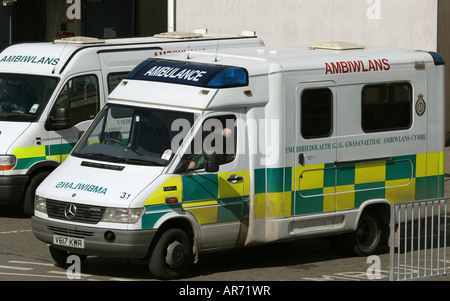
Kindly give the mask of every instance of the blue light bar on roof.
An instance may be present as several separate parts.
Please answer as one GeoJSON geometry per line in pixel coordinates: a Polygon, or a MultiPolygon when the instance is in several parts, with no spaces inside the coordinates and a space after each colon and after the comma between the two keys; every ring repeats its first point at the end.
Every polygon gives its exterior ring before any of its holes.
{"type": "Polygon", "coordinates": [[[208,64],[192,63],[181,61],[176,61],[153,59],[149,59],[137,66],[126,78],[129,79],[153,81],[189,85],[210,88],[226,88],[244,86],[248,86],[248,73],[246,69],[238,67],[208,64]]]}

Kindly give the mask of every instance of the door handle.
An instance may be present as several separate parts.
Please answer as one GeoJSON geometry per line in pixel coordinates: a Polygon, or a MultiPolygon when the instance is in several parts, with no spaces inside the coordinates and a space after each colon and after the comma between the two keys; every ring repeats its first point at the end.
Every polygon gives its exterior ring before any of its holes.
{"type": "Polygon", "coordinates": [[[299,153],[299,163],[302,167],[305,163],[305,156],[302,152],[300,155],[299,153]]]}
{"type": "Polygon", "coordinates": [[[238,176],[235,174],[231,174],[233,175],[230,175],[228,179],[226,180],[232,184],[234,184],[238,182],[243,181],[243,177],[242,176],[238,176]]]}

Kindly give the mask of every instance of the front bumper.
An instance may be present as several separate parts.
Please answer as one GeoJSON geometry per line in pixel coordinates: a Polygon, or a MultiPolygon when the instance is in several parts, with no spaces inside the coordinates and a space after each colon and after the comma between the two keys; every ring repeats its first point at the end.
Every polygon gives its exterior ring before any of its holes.
{"type": "Polygon", "coordinates": [[[40,240],[56,248],[79,254],[122,258],[139,259],[146,257],[152,241],[155,235],[157,230],[120,230],[73,225],[64,223],[46,220],[33,215],[31,222],[34,235],[40,240]],[[53,238],[54,234],[71,237],[84,238],[84,249],[65,247],[53,244],[53,238]],[[115,238],[113,242],[108,242],[105,238],[105,232],[109,231],[115,233],[115,238]]]}

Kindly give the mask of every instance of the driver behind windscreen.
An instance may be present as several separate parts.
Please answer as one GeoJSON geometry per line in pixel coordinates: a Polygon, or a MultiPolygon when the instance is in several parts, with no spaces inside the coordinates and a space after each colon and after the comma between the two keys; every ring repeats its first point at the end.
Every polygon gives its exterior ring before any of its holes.
{"type": "Polygon", "coordinates": [[[19,84],[12,83],[10,82],[6,82],[3,92],[0,99],[0,111],[10,113],[12,112],[17,113],[25,113],[26,109],[24,105],[25,102],[20,92],[21,90],[19,84]]]}
{"type": "MultiPolygon", "coordinates": [[[[204,159],[205,161],[204,153],[200,154],[193,154],[189,159],[190,161],[187,169],[190,170],[199,168],[204,167],[204,159]]],[[[223,149],[225,150],[226,148],[225,146],[228,140],[228,139],[232,138],[233,133],[231,129],[225,127],[220,133],[219,136],[223,138],[223,149]]],[[[224,151],[219,154],[220,156],[221,161],[225,162],[228,154],[224,151]]],[[[213,134],[212,131],[208,131],[205,136],[212,134],[213,134]]],[[[204,136],[203,141],[205,138],[204,136]]],[[[203,146],[205,146],[204,143],[203,146]]]]}

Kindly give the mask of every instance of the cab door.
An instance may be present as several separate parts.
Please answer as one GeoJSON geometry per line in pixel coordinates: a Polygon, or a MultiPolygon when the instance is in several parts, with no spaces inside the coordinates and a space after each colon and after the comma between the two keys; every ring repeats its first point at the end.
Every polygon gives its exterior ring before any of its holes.
{"type": "Polygon", "coordinates": [[[241,226],[243,221],[248,215],[248,193],[245,188],[245,181],[244,138],[245,132],[241,127],[240,121],[245,115],[240,111],[224,112],[209,114],[202,119],[202,125],[198,129],[196,136],[191,142],[190,153],[185,153],[182,158],[180,164],[184,165],[182,175],[182,191],[183,209],[194,216],[200,226],[201,232],[202,249],[232,246],[237,245],[241,231],[246,228],[241,226]],[[208,154],[211,147],[220,154],[218,169],[213,171],[209,170],[209,159],[208,154]]]}
{"type": "Polygon", "coordinates": [[[51,159],[62,163],[74,147],[80,136],[88,127],[100,109],[101,89],[100,90],[99,79],[100,73],[89,73],[75,76],[67,80],[60,91],[50,111],[46,125],[46,129],[49,130],[49,142],[48,140],[50,160],[51,159]],[[65,116],[61,116],[62,109],[66,111],[65,116]]]}
{"type": "Polygon", "coordinates": [[[295,180],[295,207],[294,211],[296,216],[316,215],[317,219],[309,224],[305,224],[299,220],[294,226],[294,230],[302,231],[305,227],[314,226],[324,230],[332,228],[336,206],[336,184],[335,163],[337,154],[336,145],[336,87],[334,82],[326,82],[304,83],[298,85],[296,89],[296,153],[295,180]]]}

